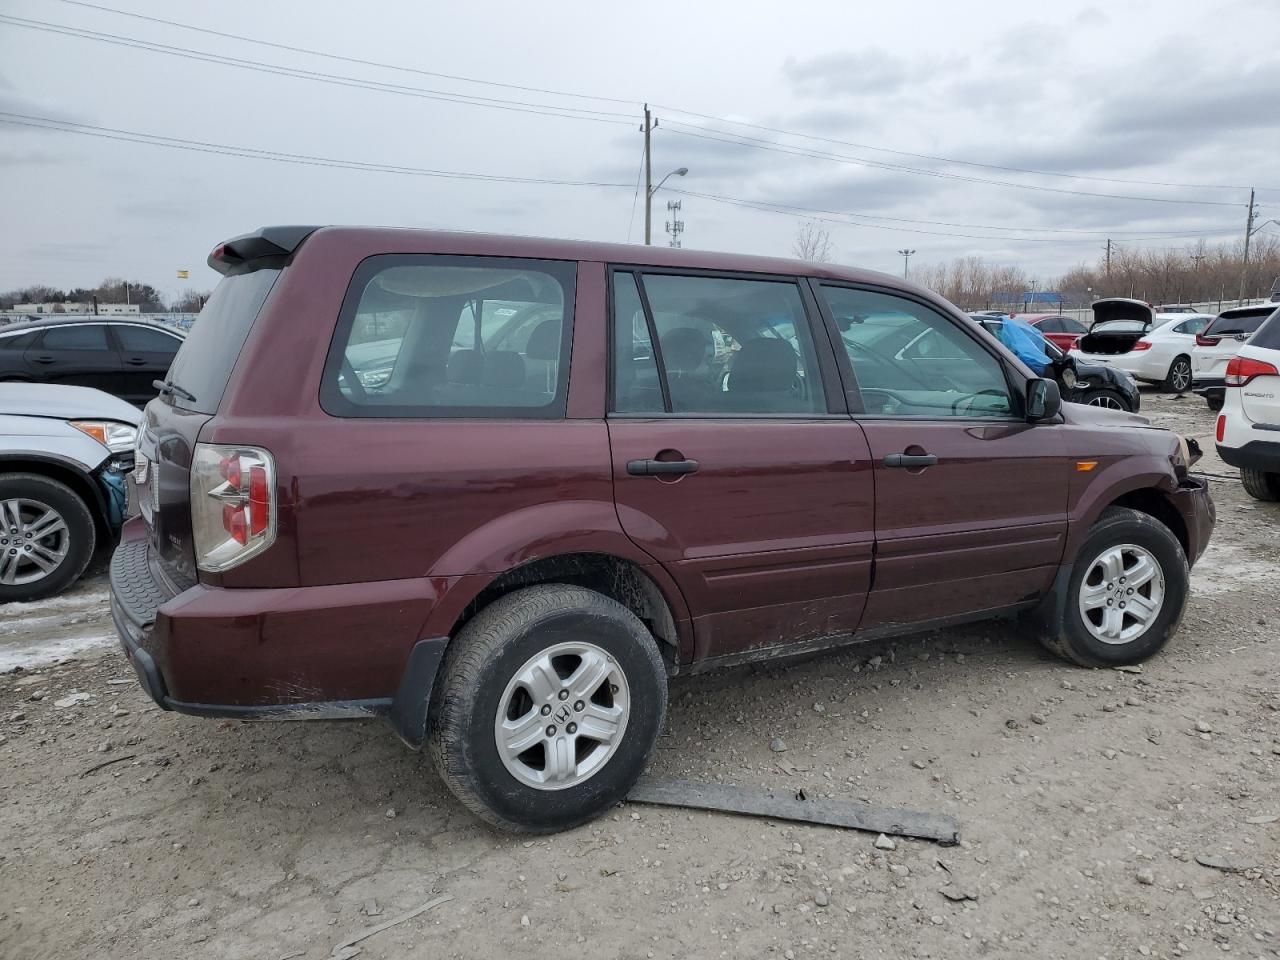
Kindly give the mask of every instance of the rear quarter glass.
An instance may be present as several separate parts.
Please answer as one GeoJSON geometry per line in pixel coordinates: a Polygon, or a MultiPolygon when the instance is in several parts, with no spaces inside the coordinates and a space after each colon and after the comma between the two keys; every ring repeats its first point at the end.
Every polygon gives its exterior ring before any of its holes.
{"type": "Polygon", "coordinates": [[[170,396],[174,404],[185,409],[212,415],[216,412],[235,364],[256,318],[281,272],[274,267],[224,277],[218,284],[174,358],[167,376],[170,381],[195,397],[193,401],[176,394],[170,396]]]}

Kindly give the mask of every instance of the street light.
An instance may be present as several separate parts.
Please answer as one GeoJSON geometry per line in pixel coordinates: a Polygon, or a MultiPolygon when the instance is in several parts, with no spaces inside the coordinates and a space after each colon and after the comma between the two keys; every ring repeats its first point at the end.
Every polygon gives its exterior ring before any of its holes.
{"type": "Polygon", "coordinates": [[[900,249],[896,252],[904,257],[904,279],[908,278],[909,266],[909,260],[910,256],[914,255],[917,251],[913,249],[900,249]]]}
{"type": "Polygon", "coordinates": [[[647,189],[645,217],[645,245],[651,245],[651,203],[653,197],[666,181],[673,175],[682,177],[688,175],[688,167],[680,167],[670,172],[661,179],[656,186],[647,189]]]}

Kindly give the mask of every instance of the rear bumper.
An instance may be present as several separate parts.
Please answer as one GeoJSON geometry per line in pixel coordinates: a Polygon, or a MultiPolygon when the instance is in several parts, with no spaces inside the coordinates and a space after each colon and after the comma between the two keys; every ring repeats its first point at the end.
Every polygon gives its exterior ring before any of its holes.
{"type": "Polygon", "coordinates": [[[1254,440],[1237,447],[1217,446],[1218,455],[1226,463],[1237,468],[1250,469],[1270,473],[1280,473],[1280,441],[1272,441],[1254,440]]]}
{"type": "Polygon", "coordinates": [[[1223,396],[1225,392],[1225,377],[1209,377],[1193,376],[1192,391],[1197,394],[1204,396],[1223,396]]]}
{"type": "Polygon", "coordinates": [[[175,594],[151,568],[145,525],[139,518],[126,525],[111,564],[111,611],[123,649],[148,695],[163,708],[196,715],[247,718],[331,719],[390,714],[398,732],[414,746],[421,742],[430,691],[446,640],[419,636],[436,599],[430,581],[420,580],[273,589],[225,589],[199,584],[175,594]]]}
{"type": "Polygon", "coordinates": [[[1203,553],[1210,540],[1216,520],[1216,509],[1209,491],[1208,482],[1193,475],[1183,479],[1176,490],[1170,495],[1170,499],[1182,518],[1187,532],[1187,560],[1193,566],[1203,553]]]}

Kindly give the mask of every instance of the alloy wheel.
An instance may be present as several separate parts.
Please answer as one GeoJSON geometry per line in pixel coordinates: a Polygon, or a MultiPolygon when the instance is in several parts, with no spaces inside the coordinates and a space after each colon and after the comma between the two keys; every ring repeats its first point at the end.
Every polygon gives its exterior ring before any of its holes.
{"type": "Polygon", "coordinates": [[[64,518],[57,510],[42,502],[27,498],[13,498],[0,501],[0,585],[18,585],[34,583],[50,575],[62,564],[70,548],[70,532],[64,518]]]}
{"type": "Polygon", "coordinates": [[[1126,644],[1143,635],[1157,618],[1163,606],[1165,595],[1165,578],[1159,562],[1148,549],[1134,544],[1122,544],[1107,548],[1089,564],[1079,592],[1078,605],[1085,627],[1093,637],[1107,644],[1126,644]]]}
{"type": "Polygon", "coordinates": [[[1102,408],[1119,410],[1123,411],[1126,408],[1117,399],[1107,394],[1103,393],[1092,397],[1087,401],[1087,405],[1100,407],[1102,408]]]}
{"type": "Polygon", "coordinates": [[[565,642],[549,647],[527,660],[507,685],[500,700],[494,728],[498,754],[509,773],[524,785],[543,790],[563,790],[580,784],[599,771],[615,752],[624,736],[630,712],[630,695],[626,678],[618,663],[603,649],[588,642],[565,642]]]}
{"type": "Polygon", "coordinates": [[[1180,360],[1174,363],[1169,376],[1170,382],[1174,390],[1179,393],[1184,392],[1190,387],[1192,375],[1190,364],[1184,360],[1180,360]]]}

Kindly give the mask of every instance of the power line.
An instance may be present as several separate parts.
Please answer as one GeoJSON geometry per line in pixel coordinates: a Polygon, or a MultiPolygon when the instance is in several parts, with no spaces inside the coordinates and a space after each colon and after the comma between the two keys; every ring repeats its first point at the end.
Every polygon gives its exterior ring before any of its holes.
{"type": "Polygon", "coordinates": [[[1036,191],[1108,199],[1182,204],[1236,207],[1242,205],[1234,202],[1108,194],[982,178],[931,170],[843,155],[790,147],[773,142],[730,134],[733,139],[678,129],[670,129],[670,125],[689,126],[670,120],[667,129],[670,134],[718,142],[798,156],[923,176],[1036,191]]]}
{"type": "MultiPolygon", "coordinates": [[[[634,106],[641,101],[492,81],[338,54],[221,31],[78,0],[58,0],[65,4],[247,43],[349,63],[468,83],[549,95],[634,106]]],[[[1040,176],[1108,183],[1149,186],[1163,186],[1196,189],[1248,189],[1238,185],[1184,183],[1178,182],[1104,177],[1025,168],[901,150],[826,137],[717,116],[664,105],[661,109],[690,117],[792,137],[931,161],[1040,176]]]]}
{"type": "MultiPolygon", "coordinates": [[[[988,236],[928,230],[867,222],[858,218],[863,215],[846,213],[826,213],[768,201],[761,201],[690,191],[677,188],[669,188],[672,192],[762,212],[793,216],[800,212],[822,222],[915,234],[981,240],[1008,242],[1034,242],[1064,244],[1095,243],[1096,239],[1078,240],[1053,237],[988,236]]],[[[1218,236],[1215,234],[1188,234],[1180,237],[1166,236],[1130,237],[1127,241],[1190,239],[1218,236]]]]}
{"type": "Polygon", "coordinates": [[[486,80],[359,58],[301,47],[220,31],[77,0],[58,0],[63,3],[228,39],[354,64],[389,69],[413,74],[520,91],[635,106],[640,100],[628,100],[486,80]]]}
{"type": "Polygon", "coordinates": [[[100,42],[122,47],[240,68],[252,71],[315,81],[333,85],[511,111],[616,124],[631,124],[630,115],[613,111],[590,110],[583,108],[500,99],[421,88],[313,71],[233,57],[111,34],[0,14],[0,22],[28,29],[100,42]]]}
{"type": "Polygon", "coordinates": [[[345,160],[177,138],[0,111],[0,122],[54,131],[198,152],[313,166],[450,179],[543,185],[582,186],[613,188],[630,188],[632,184],[584,180],[574,180],[496,175],[345,160]]]}
{"type": "MultiPolygon", "coordinates": [[[[1001,165],[944,156],[918,153],[871,145],[810,134],[690,111],[667,105],[655,105],[660,109],[700,119],[803,139],[914,158],[974,167],[1042,176],[1143,186],[1162,186],[1199,189],[1223,189],[1242,190],[1250,188],[1239,185],[1191,183],[1103,177],[1001,165]]],[[[676,120],[668,120],[672,124],[681,122],[676,120]]],[[[714,129],[700,126],[697,129],[714,129]]],[[[682,126],[695,126],[689,123],[682,126]]]]}

